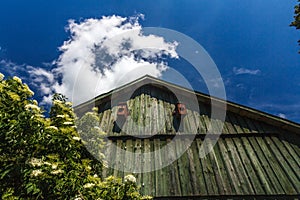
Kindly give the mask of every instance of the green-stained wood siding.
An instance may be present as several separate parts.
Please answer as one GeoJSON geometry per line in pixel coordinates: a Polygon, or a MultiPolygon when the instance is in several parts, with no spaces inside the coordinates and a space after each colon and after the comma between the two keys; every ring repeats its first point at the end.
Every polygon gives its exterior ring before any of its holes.
{"type": "MultiPolygon", "coordinates": [[[[210,119],[210,103],[198,95],[199,110],[187,106],[187,114],[180,122],[183,126],[176,132],[174,125],[178,124],[173,115],[177,100],[173,93],[161,87],[154,86],[150,84],[136,90],[135,94],[126,102],[130,113],[122,127],[121,132],[114,132],[114,123],[117,119],[117,105],[110,105],[109,96],[105,96],[105,101],[98,100],[100,122],[99,127],[108,134],[108,139],[105,154],[110,167],[103,172],[104,176],[113,175],[121,177],[132,172],[137,178],[137,184],[141,186],[141,190],[143,194],[159,197],[178,196],[201,196],[205,197],[218,195],[225,196],[255,195],[263,197],[267,195],[300,195],[300,138],[297,126],[289,129],[283,128],[281,121],[272,124],[264,114],[255,116],[255,113],[247,108],[232,108],[228,110],[220,137],[210,153],[201,158],[200,150],[211,122],[215,125],[221,127],[223,122],[219,119],[210,119]],[[181,150],[186,147],[185,137],[173,138],[177,134],[182,135],[191,135],[196,137],[184,153],[180,155],[181,150]],[[175,160],[170,165],[160,168],[163,162],[169,159],[175,160]],[[175,142],[176,146],[167,146],[167,151],[161,151],[163,147],[171,141],[175,142]],[[135,173],[139,166],[143,169],[151,172],[135,173]],[[123,172],[122,168],[125,164],[129,172],[123,172]],[[147,152],[154,152],[154,154],[145,156],[147,152]],[[295,133],[288,130],[297,130],[295,133]],[[135,152],[134,156],[129,152],[135,152]]],[[[214,135],[208,135],[213,139],[208,139],[207,150],[212,144],[214,135]]]]}

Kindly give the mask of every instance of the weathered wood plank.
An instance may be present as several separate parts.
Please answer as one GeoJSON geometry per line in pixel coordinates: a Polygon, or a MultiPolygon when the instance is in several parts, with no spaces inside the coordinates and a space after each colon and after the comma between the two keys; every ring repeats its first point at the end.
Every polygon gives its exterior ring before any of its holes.
{"type": "Polygon", "coordinates": [[[194,164],[195,168],[196,178],[197,178],[196,183],[198,190],[195,194],[206,195],[207,195],[207,190],[203,173],[203,169],[200,162],[200,158],[199,151],[197,145],[197,143],[200,143],[201,146],[201,140],[202,139],[197,139],[192,143],[191,148],[193,152],[194,164]],[[200,140],[200,141],[196,141],[199,140],[200,140]]]}
{"type": "Polygon", "coordinates": [[[154,186],[152,177],[151,172],[149,172],[151,169],[151,165],[153,161],[151,157],[151,154],[147,154],[151,152],[151,144],[149,139],[145,139],[143,140],[144,146],[143,152],[144,154],[143,161],[144,159],[143,166],[143,171],[147,172],[148,173],[143,173],[142,193],[146,195],[153,195],[152,189],[153,187],[154,186]]]}
{"type": "Polygon", "coordinates": [[[189,161],[186,152],[181,155],[181,158],[180,155],[183,151],[184,153],[184,149],[186,149],[186,146],[188,142],[184,139],[185,140],[176,139],[176,147],[177,157],[179,158],[178,162],[179,172],[181,184],[182,195],[186,195],[184,196],[190,195],[192,194],[192,190],[190,176],[188,169],[189,169],[189,161]]]}
{"type": "Polygon", "coordinates": [[[281,185],[285,192],[285,194],[290,194],[294,192],[295,192],[293,188],[290,183],[285,174],[279,165],[279,164],[276,158],[275,159],[276,155],[274,155],[270,146],[270,140],[268,137],[264,137],[264,139],[259,140],[258,138],[257,141],[268,161],[268,162],[271,166],[271,167],[275,174],[278,179],[278,181],[281,185]]]}
{"type": "Polygon", "coordinates": [[[154,139],[154,155],[155,171],[155,195],[158,196],[162,196],[162,189],[161,174],[161,169],[160,169],[162,165],[162,161],[160,149],[160,140],[158,139],[154,139]]]}
{"type": "MultiPolygon", "coordinates": [[[[213,170],[216,181],[216,185],[218,188],[218,194],[224,195],[225,193],[225,184],[223,178],[222,179],[219,163],[216,157],[215,153],[215,149],[213,149],[208,155],[212,165],[212,170],[213,170]]],[[[209,138],[208,143],[208,147],[209,149],[213,148],[212,143],[212,142],[209,138]]]]}
{"type": "Polygon", "coordinates": [[[124,163],[123,162],[122,156],[123,154],[121,153],[123,148],[123,141],[121,140],[117,140],[116,149],[116,154],[114,155],[115,159],[113,176],[119,177],[123,177],[122,172],[123,170],[120,171],[116,169],[122,169],[124,163]]]}
{"type": "MultiPolygon", "coordinates": [[[[204,179],[206,184],[207,192],[209,195],[218,194],[218,189],[215,178],[211,163],[208,155],[204,156],[206,157],[200,158],[201,165],[203,170],[204,179]]],[[[198,150],[200,150],[200,149],[203,144],[200,140],[197,139],[197,146],[198,150]]],[[[204,147],[205,150],[207,150],[207,147],[204,147]]],[[[199,155],[201,155],[200,151],[199,151],[199,155]]]]}
{"type": "Polygon", "coordinates": [[[300,161],[299,154],[298,156],[295,150],[290,143],[284,140],[282,140],[282,142],[288,151],[290,155],[291,155],[293,159],[296,163],[298,167],[299,169],[300,167],[300,161]]]}
{"type": "Polygon", "coordinates": [[[262,138],[260,137],[250,137],[248,139],[250,143],[253,147],[255,151],[260,162],[261,167],[264,169],[269,180],[270,186],[271,184],[273,189],[274,189],[273,193],[278,194],[284,194],[284,191],[276,176],[276,175],[273,170],[263,151],[262,147],[258,144],[257,140],[262,140],[262,138]]]}
{"type": "Polygon", "coordinates": [[[219,172],[220,178],[219,178],[222,184],[221,183],[221,187],[223,187],[223,190],[224,194],[232,194],[233,190],[229,180],[228,173],[227,174],[225,163],[222,157],[220,146],[218,144],[221,139],[220,138],[216,144],[215,143],[214,150],[214,157],[217,167],[217,168],[219,172]]]}
{"type": "Polygon", "coordinates": [[[242,162],[240,158],[239,154],[235,145],[235,143],[231,138],[227,138],[225,141],[227,145],[227,148],[229,152],[229,154],[233,162],[235,169],[240,180],[241,185],[243,192],[243,194],[254,194],[254,191],[250,182],[248,178],[247,172],[246,172],[242,162]]]}
{"type": "Polygon", "coordinates": [[[234,162],[231,157],[230,153],[230,149],[227,148],[225,140],[221,139],[219,139],[218,142],[218,147],[219,145],[221,155],[225,164],[225,168],[229,177],[230,182],[233,193],[234,194],[240,195],[244,193],[243,192],[241,185],[241,180],[238,176],[236,171],[236,167],[234,166],[234,162]]]}
{"type": "Polygon", "coordinates": [[[274,192],[272,186],[271,188],[270,183],[267,176],[266,177],[267,174],[262,167],[262,163],[258,160],[257,156],[255,153],[255,149],[252,148],[247,138],[241,138],[242,142],[243,142],[244,148],[249,158],[254,170],[256,175],[256,177],[253,177],[250,173],[250,179],[251,179],[254,186],[254,191],[255,189],[256,194],[271,194],[274,192]]]}
{"type": "Polygon", "coordinates": [[[165,113],[164,104],[162,100],[158,100],[158,122],[157,120],[158,128],[158,133],[161,134],[166,134],[166,129],[165,122],[166,118],[165,113]]]}
{"type": "Polygon", "coordinates": [[[275,148],[272,148],[273,151],[276,155],[276,157],[279,161],[279,163],[285,172],[287,176],[291,182],[298,193],[300,193],[300,189],[299,170],[299,166],[296,165],[293,161],[289,154],[286,150],[282,145],[282,144],[278,138],[276,137],[270,137],[270,143],[273,143],[273,145],[271,145],[275,148]]]}
{"type": "Polygon", "coordinates": [[[193,153],[191,147],[186,151],[189,164],[189,169],[191,180],[190,180],[192,188],[192,194],[198,194],[200,189],[199,187],[199,183],[197,178],[195,162],[195,157],[194,159],[193,153]]]}

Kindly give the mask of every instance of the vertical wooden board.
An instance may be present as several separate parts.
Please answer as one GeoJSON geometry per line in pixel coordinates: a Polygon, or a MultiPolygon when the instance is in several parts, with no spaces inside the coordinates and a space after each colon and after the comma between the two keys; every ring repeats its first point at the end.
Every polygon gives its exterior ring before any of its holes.
{"type": "Polygon", "coordinates": [[[199,186],[199,179],[197,177],[195,162],[195,158],[194,158],[192,149],[191,145],[190,148],[188,148],[186,152],[187,154],[189,164],[189,168],[190,176],[191,177],[190,180],[192,188],[192,192],[193,196],[195,194],[199,194],[200,189],[199,186]]]}
{"type": "Polygon", "coordinates": [[[269,162],[266,157],[264,152],[258,143],[257,140],[262,140],[262,138],[260,137],[251,137],[247,139],[249,140],[249,141],[256,153],[257,157],[259,160],[261,166],[265,171],[265,176],[267,176],[269,180],[269,184],[273,186],[272,187],[274,190],[273,194],[284,194],[284,191],[275,174],[269,162]]]}
{"type": "Polygon", "coordinates": [[[145,95],[143,94],[141,94],[139,99],[138,107],[139,107],[138,121],[137,125],[138,123],[138,130],[137,134],[140,135],[145,133],[144,125],[145,123],[144,117],[145,113],[145,105],[144,107],[145,95]]]}
{"type": "Polygon", "coordinates": [[[129,116],[128,116],[124,125],[125,126],[124,129],[124,133],[129,134],[135,133],[134,132],[134,128],[136,124],[134,121],[135,115],[136,114],[135,107],[135,103],[136,99],[134,98],[135,99],[130,99],[128,102],[129,116]]]}
{"type": "Polygon", "coordinates": [[[121,151],[122,153],[123,145],[123,141],[121,140],[117,140],[116,145],[116,149],[115,153],[116,152],[114,165],[114,169],[113,176],[118,177],[122,177],[122,176],[119,170],[116,169],[123,169],[122,155],[121,151]]]}
{"type": "Polygon", "coordinates": [[[151,115],[152,113],[151,120],[151,132],[153,135],[158,134],[158,130],[157,126],[158,122],[158,106],[157,99],[155,98],[151,98],[152,104],[152,111],[151,115]]]}
{"type": "Polygon", "coordinates": [[[226,115],[226,118],[224,124],[224,129],[227,129],[227,131],[224,130],[224,132],[226,132],[228,134],[233,134],[237,133],[236,128],[235,130],[233,122],[230,120],[230,115],[234,114],[230,112],[226,115]]]}
{"type": "Polygon", "coordinates": [[[239,195],[243,194],[243,190],[241,186],[240,178],[238,176],[234,162],[236,161],[232,160],[232,156],[230,154],[231,149],[228,149],[228,147],[226,147],[226,143],[224,139],[219,139],[218,141],[218,145],[220,149],[221,156],[225,164],[226,172],[227,172],[233,193],[234,194],[239,195]]]}
{"type": "Polygon", "coordinates": [[[101,112],[98,114],[99,120],[99,127],[101,124],[103,116],[103,112],[101,112]]]}
{"type": "Polygon", "coordinates": [[[151,152],[154,152],[151,155],[151,161],[152,159],[151,166],[151,170],[153,171],[151,171],[153,183],[152,188],[152,196],[155,196],[156,192],[156,171],[155,167],[156,163],[156,158],[154,153],[155,149],[154,140],[150,140],[151,142],[151,152]]]}
{"type": "Polygon", "coordinates": [[[142,173],[138,173],[142,168],[143,163],[142,162],[142,143],[141,139],[137,139],[135,140],[134,149],[134,157],[133,170],[136,175],[135,175],[137,180],[137,184],[141,186],[142,186],[142,173]]]}
{"type": "Polygon", "coordinates": [[[292,157],[296,163],[299,169],[300,165],[300,161],[299,154],[298,156],[295,150],[294,150],[290,143],[284,140],[282,140],[282,142],[286,148],[289,153],[292,157]]]}
{"type": "Polygon", "coordinates": [[[203,169],[200,162],[200,158],[199,151],[197,147],[197,140],[199,140],[198,143],[201,144],[201,139],[197,138],[192,144],[190,148],[192,149],[193,153],[194,162],[196,177],[197,178],[196,181],[197,189],[196,187],[195,194],[198,195],[207,195],[207,190],[205,182],[205,179],[203,173],[203,169]]]}
{"type": "Polygon", "coordinates": [[[108,133],[111,132],[110,129],[109,130],[111,120],[110,119],[111,115],[111,111],[109,108],[107,111],[106,109],[107,115],[106,119],[105,122],[106,120],[105,125],[104,132],[108,133]]]}
{"type": "Polygon", "coordinates": [[[300,156],[300,147],[299,146],[292,143],[290,143],[290,145],[296,153],[298,156],[299,158],[300,156]]]}
{"type": "Polygon", "coordinates": [[[170,187],[171,194],[174,190],[174,194],[177,196],[181,196],[182,195],[181,184],[179,169],[179,163],[176,148],[177,145],[176,140],[172,140],[173,143],[171,147],[170,145],[169,152],[169,154],[171,159],[176,158],[173,160],[175,160],[171,165],[171,169],[172,177],[171,175],[172,181],[172,185],[170,187]]]}
{"type": "MultiPolygon", "coordinates": [[[[217,158],[216,160],[215,149],[213,149],[208,155],[209,158],[212,166],[212,170],[213,170],[216,181],[216,185],[218,192],[219,190],[218,194],[224,195],[225,193],[224,181],[223,180],[221,176],[220,168],[217,158]]],[[[208,140],[208,147],[209,149],[213,148],[211,141],[212,140],[208,140]]]]}
{"type": "Polygon", "coordinates": [[[238,147],[241,157],[242,161],[245,162],[245,168],[247,171],[249,178],[252,182],[253,188],[256,194],[271,194],[274,192],[271,188],[270,183],[267,177],[266,178],[266,173],[262,167],[262,163],[258,160],[256,155],[255,153],[255,149],[252,148],[251,145],[247,139],[247,138],[243,137],[237,142],[241,143],[242,142],[244,147],[239,146],[241,145],[235,145],[238,147]],[[248,159],[249,156],[249,161],[248,159]]]}
{"type": "Polygon", "coordinates": [[[272,149],[272,150],[276,156],[277,159],[280,165],[285,172],[286,175],[289,179],[294,188],[297,192],[298,193],[300,193],[300,183],[299,179],[296,174],[300,175],[299,174],[299,170],[295,173],[293,169],[292,169],[290,165],[292,163],[288,163],[287,160],[291,158],[290,157],[288,153],[286,155],[286,150],[283,148],[281,148],[281,142],[275,137],[271,137],[267,139],[273,148],[272,149]]]}
{"type": "Polygon", "coordinates": [[[200,121],[200,113],[196,111],[192,111],[192,114],[194,122],[194,130],[192,130],[193,132],[191,133],[196,134],[201,134],[205,133],[205,128],[203,127],[201,122],[200,121]]]}
{"type": "Polygon", "coordinates": [[[105,166],[102,173],[102,177],[109,177],[107,176],[112,175],[113,169],[111,167],[111,161],[112,157],[116,156],[115,155],[115,151],[114,153],[115,148],[112,147],[115,145],[111,140],[107,140],[105,145],[104,156],[105,154],[104,162],[107,162],[108,166],[106,168],[105,166]]]}
{"type": "MultiPolygon", "coordinates": [[[[149,139],[144,139],[144,147],[143,151],[145,154],[145,156],[143,156],[144,161],[143,166],[143,171],[147,171],[151,170],[151,164],[153,161],[150,154],[146,154],[150,152],[151,152],[151,144],[149,139]]],[[[153,172],[146,172],[148,173],[143,173],[143,179],[142,190],[143,194],[148,195],[153,195],[151,189],[152,187],[153,189],[153,182],[151,174],[153,172]]]]}
{"type": "Polygon", "coordinates": [[[129,140],[126,140],[126,150],[125,155],[124,162],[123,162],[126,168],[130,172],[125,172],[125,176],[126,175],[133,173],[134,169],[135,160],[134,159],[134,141],[131,140],[131,139],[127,139],[129,140]]]}
{"type": "MultiPolygon", "coordinates": [[[[216,178],[219,189],[221,195],[224,194],[232,194],[232,191],[230,183],[228,182],[228,178],[225,165],[221,157],[223,156],[221,155],[220,154],[220,149],[218,145],[218,143],[217,141],[214,147],[214,150],[209,154],[213,163],[214,163],[214,169],[216,176],[216,178]]],[[[218,141],[221,140],[220,138],[218,141]]],[[[210,145],[212,145],[211,143],[210,145]]]]}
{"type": "Polygon", "coordinates": [[[206,132],[208,132],[208,130],[210,127],[210,123],[208,111],[206,107],[206,103],[205,105],[202,103],[199,104],[201,115],[200,122],[201,120],[202,124],[205,128],[206,132]]]}
{"type": "MultiPolygon", "coordinates": [[[[169,194],[168,189],[168,185],[169,181],[168,180],[169,178],[168,167],[163,167],[160,171],[161,175],[160,176],[160,181],[162,186],[161,187],[161,195],[164,196],[168,196],[169,194]]],[[[160,142],[160,146],[161,152],[160,150],[161,156],[162,164],[167,161],[168,157],[167,152],[164,150],[161,149],[166,145],[167,142],[166,141],[161,139],[160,142]]]]}
{"type": "Polygon", "coordinates": [[[107,113],[105,110],[102,115],[102,118],[100,122],[99,128],[103,131],[105,132],[106,131],[106,127],[107,113]]]}
{"type": "Polygon", "coordinates": [[[175,154],[170,144],[170,142],[173,140],[169,139],[166,139],[165,143],[165,147],[161,147],[166,149],[161,153],[165,154],[163,155],[164,159],[164,162],[171,163],[163,169],[164,170],[165,182],[165,190],[164,195],[169,196],[174,196],[175,194],[175,183],[174,170],[172,166],[171,162],[175,160],[176,159],[175,154]]]}
{"type": "Polygon", "coordinates": [[[206,134],[207,130],[206,124],[203,116],[201,115],[200,114],[198,120],[199,118],[199,133],[202,134],[206,134]]]}
{"type": "Polygon", "coordinates": [[[183,151],[185,148],[186,143],[185,141],[180,139],[177,139],[175,140],[176,144],[176,149],[178,160],[178,165],[180,178],[182,195],[187,196],[192,194],[192,191],[190,177],[188,170],[189,168],[189,163],[186,152],[184,153],[180,156],[180,155],[183,151]]]}
{"type": "Polygon", "coordinates": [[[161,169],[160,169],[162,165],[162,161],[160,149],[160,140],[158,139],[154,139],[154,156],[155,170],[155,196],[162,196],[162,189],[161,174],[161,169]]]}
{"type": "MultiPolygon", "coordinates": [[[[206,185],[208,195],[214,195],[218,194],[218,190],[211,163],[208,155],[204,156],[206,157],[200,158],[200,161],[203,171],[204,178],[206,185]]],[[[201,155],[200,150],[200,149],[203,144],[200,140],[197,139],[197,147],[199,151],[199,155],[201,155]]],[[[207,149],[206,147],[205,149],[207,149]]]]}
{"type": "Polygon", "coordinates": [[[158,128],[159,128],[158,131],[159,134],[166,134],[166,128],[165,123],[166,119],[164,107],[164,104],[162,100],[158,100],[158,119],[157,124],[159,125],[158,128]]]}
{"type": "MultiPolygon", "coordinates": [[[[274,143],[285,159],[286,161],[289,165],[291,170],[290,172],[292,172],[293,171],[296,176],[299,182],[300,178],[300,174],[299,172],[300,170],[300,166],[294,159],[291,155],[288,150],[285,146],[283,142],[276,137],[272,137],[272,139],[274,143]]],[[[299,183],[299,188],[300,186],[300,181],[299,183]]],[[[299,159],[298,157],[298,161],[299,163],[299,159]]]]}
{"type": "Polygon", "coordinates": [[[276,155],[274,155],[271,149],[269,139],[267,139],[268,137],[263,138],[265,139],[259,139],[257,138],[256,140],[264,153],[269,164],[270,164],[273,171],[278,179],[278,180],[285,192],[285,194],[291,194],[295,192],[295,191],[291,185],[284,172],[281,168],[276,158],[275,159],[276,155]]]}
{"type": "Polygon", "coordinates": [[[236,147],[233,141],[233,139],[229,138],[228,137],[225,141],[227,145],[227,148],[231,157],[232,158],[235,169],[240,180],[242,191],[243,189],[243,194],[254,194],[254,191],[250,182],[246,171],[243,165],[236,147]]]}
{"type": "Polygon", "coordinates": [[[172,124],[172,110],[171,106],[169,102],[164,101],[164,106],[166,118],[165,121],[166,119],[165,123],[166,122],[165,124],[166,128],[166,132],[167,134],[171,134],[175,132],[174,128],[172,124]]]}
{"type": "Polygon", "coordinates": [[[199,116],[198,118],[199,114],[197,113],[196,115],[196,112],[192,110],[188,110],[189,112],[189,118],[190,118],[189,122],[190,128],[189,133],[192,134],[197,134],[199,126],[199,116]]]}
{"type": "Polygon", "coordinates": [[[150,97],[149,95],[145,95],[145,102],[144,100],[145,108],[145,123],[144,121],[145,125],[145,134],[150,135],[151,133],[151,127],[150,129],[151,123],[150,125],[151,117],[151,108],[150,97]]]}

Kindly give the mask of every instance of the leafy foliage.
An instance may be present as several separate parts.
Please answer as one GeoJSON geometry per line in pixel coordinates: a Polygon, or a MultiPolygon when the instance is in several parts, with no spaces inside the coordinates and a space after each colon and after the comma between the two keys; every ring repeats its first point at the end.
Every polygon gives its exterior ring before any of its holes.
{"type": "Polygon", "coordinates": [[[121,178],[109,177],[105,179],[101,178],[103,163],[94,157],[103,158],[103,155],[100,150],[104,147],[103,137],[104,133],[99,130],[96,125],[100,122],[96,112],[92,112],[88,113],[80,119],[77,119],[73,111],[71,102],[70,104],[63,95],[54,95],[53,102],[49,118],[44,117],[42,109],[38,106],[38,102],[32,99],[33,93],[26,84],[22,83],[21,79],[15,77],[4,80],[4,76],[0,72],[0,184],[0,196],[4,199],[98,199],[147,199],[151,197],[142,197],[139,193],[139,188],[135,182],[135,178],[130,175],[124,178],[124,183],[121,178]],[[86,145],[91,147],[92,152],[87,150],[86,145]]]}
{"type": "MultiPolygon", "coordinates": [[[[296,29],[300,29],[300,0],[298,0],[299,4],[295,6],[295,10],[294,12],[295,16],[294,17],[294,21],[289,25],[292,26],[296,27],[296,29]]],[[[300,44],[300,40],[298,40],[299,46],[300,44]]],[[[300,54],[300,51],[299,52],[300,54]]]]}

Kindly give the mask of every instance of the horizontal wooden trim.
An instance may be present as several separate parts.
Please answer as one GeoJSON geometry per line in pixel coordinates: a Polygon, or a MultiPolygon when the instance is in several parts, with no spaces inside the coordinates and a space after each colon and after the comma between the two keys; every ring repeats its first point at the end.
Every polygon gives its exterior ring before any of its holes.
{"type": "Polygon", "coordinates": [[[212,200],[218,199],[219,200],[225,200],[229,199],[233,200],[248,199],[278,199],[276,200],[281,199],[287,200],[292,199],[299,199],[299,194],[290,195],[286,194],[278,194],[274,195],[211,195],[207,195],[183,196],[170,196],[158,197],[154,197],[154,199],[161,200],[170,200],[168,199],[175,200],[180,200],[184,199],[189,200],[199,199],[212,200]]]}
{"type": "Polygon", "coordinates": [[[140,140],[147,139],[151,139],[149,140],[156,139],[173,139],[176,135],[176,138],[181,139],[189,139],[198,138],[205,139],[203,138],[217,139],[218,137],[223,138],[232,138],[251,137],[262,137],[279,136],[279,133],[244,133],[224,134],[220,134],[222,135],[214,134],[188,134],[182,133],[180,134],[175,134],[177,135],[171,134],[167,134],[147,135],[142,135],[142,137],[137,137],[140,135],[118,135],[116,134],[112,135],[108,135],[106,138],[110,140],[129,140],[142,139],[140,140]]]}

